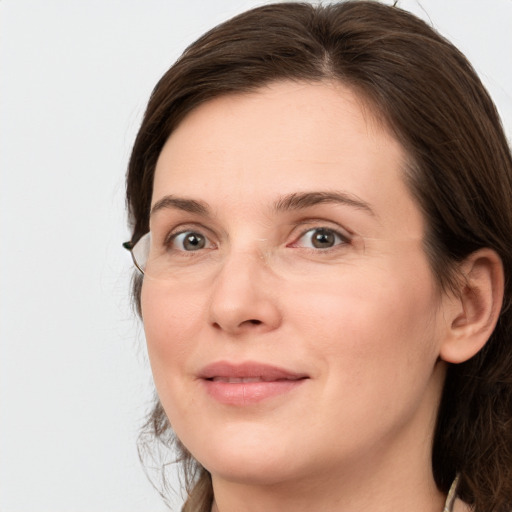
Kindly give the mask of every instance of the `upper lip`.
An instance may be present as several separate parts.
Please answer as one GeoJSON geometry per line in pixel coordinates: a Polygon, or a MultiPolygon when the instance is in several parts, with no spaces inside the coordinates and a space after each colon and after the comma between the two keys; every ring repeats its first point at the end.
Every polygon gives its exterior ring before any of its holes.
{"type": "Polygon", "coordinates": [[[308,378],[307,374],[263,363],[255,362],[232,363],[225,361],[220,361],[208,365],[201,369],[198,376],[202,379],[208,380],[212,380],[216,378],[227,379],[260,379],[264,381],[291,380],[296,380],[308,378]]]}

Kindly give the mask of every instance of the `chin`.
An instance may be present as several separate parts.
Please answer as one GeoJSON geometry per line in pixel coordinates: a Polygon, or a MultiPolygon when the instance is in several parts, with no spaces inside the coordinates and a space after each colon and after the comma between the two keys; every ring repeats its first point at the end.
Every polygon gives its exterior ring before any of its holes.
{"type": "Polygon", "coordinates": [[[290,461],[297,463],[297,449],[290,450],[283,446],[282,439],[263,440],[260,435],[242,434],[234,438],[222,440],[210,436],[208,446],[194,447],[190,450],[194,457],[211,473],[213,477],[217,476],[225,480],[250,485],[272,485],[285,481],[289,478],[296,475],[298,468],[291,468],[290,461]]]}
{"type": "Polygon", "coordinates": [[[204,466],[211,474],[213,478],[220,478],[226,481],[243,485],[258,486],[269,486],[278,485],[290,480],[297,480],[298,476],[297,471],[290,471],[289,461],[286,463],[279,462],[275,463],[273,457],[263,457],[236,458],[231,458],[217,459],[210,467],[204,466]]]}

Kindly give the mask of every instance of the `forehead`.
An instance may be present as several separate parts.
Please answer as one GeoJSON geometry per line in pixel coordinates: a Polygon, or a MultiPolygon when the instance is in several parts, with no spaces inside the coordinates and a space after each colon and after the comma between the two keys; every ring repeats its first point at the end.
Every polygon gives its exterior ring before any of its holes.
{"type": "Polygon", "coordinates": [[[154,182],[153,204],[168,194],[197,198],[217,206],[222,198],[229,198],[231,206],[247,207],[254,202],[269,203],[275,201],[276,196],[312,190],[343,190],[372,204],[384,215],[402,213],[415,206],[401,176],[407,156],[400,144],[376,118],[367,104],[354,92],[343,84],[335,82],[302,83],[281,82],[262,87],[255,92],[222,96],[197,107],[181,123],[166,142],[157,163],[154,182]]]}
{"type": "Polygon", "coordinates": [[[185,117],[170,137],[162,152],[175,160],[183,155],[199,164],[204,152],[210,152],[212,156],[244,154],[250,151],[267,150],[260,154],[258,160],[278,156],[268,150],[278,147],[281,158],[288,156],[310,158],[330,156],[337,159],[349,154],[345,149],[357,139],[358,143],[370,142],[365,149],[378,150],[380,145],[392,145],[401,153],[401,148],[381,125],[367,103],[348,87],[338,82],[276,82],[249,93],[239,93],[220,96],[197,107],[185,117]],[[185,154],[194,147],[194,154],[185,154]]]}

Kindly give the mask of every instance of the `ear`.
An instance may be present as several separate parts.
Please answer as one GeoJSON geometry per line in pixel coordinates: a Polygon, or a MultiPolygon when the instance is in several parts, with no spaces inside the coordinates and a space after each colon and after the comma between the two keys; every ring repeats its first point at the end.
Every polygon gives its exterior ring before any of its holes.
{"type": "Polygon", "coordinates": [[[461,264],[460,270],[463,277],[459,293],[454,302],[450,301],[447,336],[443,339],[440,349],[440,358],[451,363],[461,363],[471,358],[486,344],[496,325],[502,305],[504,290],[504,278],[503,265],[501,259],[496,252],[487,248],[476,251],[467,257],[461,264]]]}

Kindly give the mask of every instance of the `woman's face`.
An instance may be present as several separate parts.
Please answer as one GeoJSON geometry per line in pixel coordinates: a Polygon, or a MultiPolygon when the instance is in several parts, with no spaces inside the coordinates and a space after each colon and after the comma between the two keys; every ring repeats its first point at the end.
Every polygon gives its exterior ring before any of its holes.
{"type": "Polygon", "coordinates": [[[442,316],[445,299],[438,291],[421,244],[425,226],[419,208],[402,180],[406,157],[402,148],[352,91],[339,83],[277,83],[249,94],[224,96],[206,103],[187,116],[165,144],[156,167],[151,214],[152,254],[142,289],[142,311],[150,359],[159,396],[176,434],[193,455],[218,479],[268,484],[326,474],[350,478],[371,468],[407,466],[408,462],[430,458],[430,440],[444,374],[437,357],[447,328],[442,316]]]}

